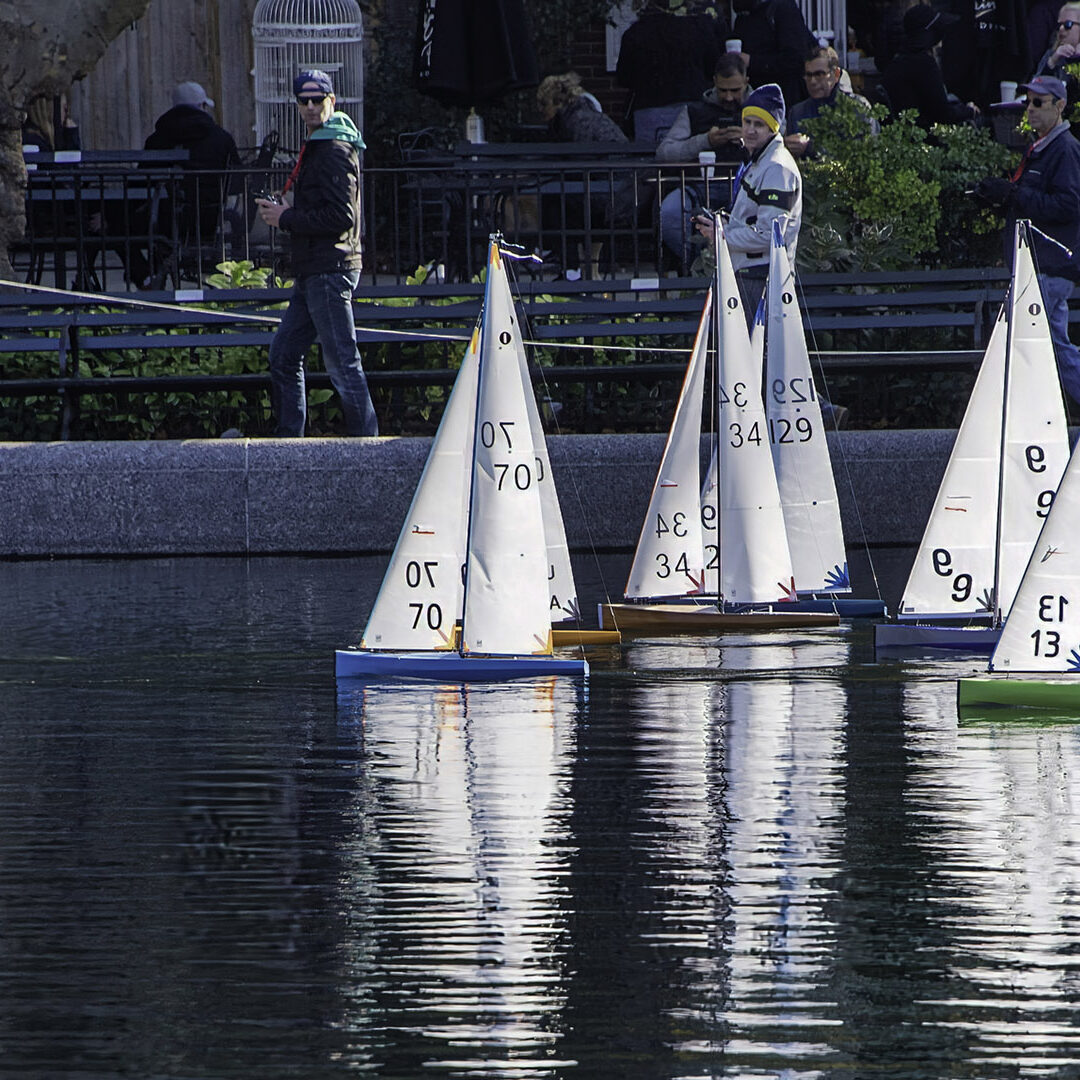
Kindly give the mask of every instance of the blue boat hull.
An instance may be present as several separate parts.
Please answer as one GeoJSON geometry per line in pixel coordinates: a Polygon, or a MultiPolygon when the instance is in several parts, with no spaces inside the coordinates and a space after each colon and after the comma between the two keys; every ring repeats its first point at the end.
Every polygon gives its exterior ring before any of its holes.
{"type": "Polygon", "coordinates": [[[455,651],[422,653],[414,652],[390,653],[356,649],[336,651],[335,673],[337,678],[434,680],[458,682],[469,681],[493,681],[554,675],[588,676],[588,664],[584,659],[550,656],[524,656],[462,655],[455,651]]]}
{"type": "Polygon", "coordinates": [[[1001,628],[988,626],[956,626],[910,623],[893,623],[875,625],[875,647],[879,649],[944,649],[988,654],[992,652],[1001,634],[1001,628]]]}

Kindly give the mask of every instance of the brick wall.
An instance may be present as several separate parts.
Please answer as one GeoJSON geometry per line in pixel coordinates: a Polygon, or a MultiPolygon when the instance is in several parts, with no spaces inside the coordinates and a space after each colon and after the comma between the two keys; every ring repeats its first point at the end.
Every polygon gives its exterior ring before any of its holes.
{"type": "Polygon", "coordinates": [[[606,71],[606,24],[598,22],[586,32],[580,34],[573,46],[571,67],[581,75],[584,89],[595,95],[602,105],[605,112],[621,125],[624,119],[628,91],[616,84],[614,74],[606,71]]]}

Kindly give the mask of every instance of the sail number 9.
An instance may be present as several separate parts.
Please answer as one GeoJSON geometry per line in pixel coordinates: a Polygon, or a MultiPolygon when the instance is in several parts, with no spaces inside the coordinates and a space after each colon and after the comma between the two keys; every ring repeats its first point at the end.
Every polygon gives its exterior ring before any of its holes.
{"type": "MultiPolygon", "coordinates": [[[[972,576],[968,573],[959,573],[953,577],[951,599],[957,603],[964,603],[970,598],[973,584],[972,576]]],[[[953,572],[951,553],[947,549],[939,548],[932,551],[932,561],[935,572],[941,577],[951,577],[953,572]]]]}

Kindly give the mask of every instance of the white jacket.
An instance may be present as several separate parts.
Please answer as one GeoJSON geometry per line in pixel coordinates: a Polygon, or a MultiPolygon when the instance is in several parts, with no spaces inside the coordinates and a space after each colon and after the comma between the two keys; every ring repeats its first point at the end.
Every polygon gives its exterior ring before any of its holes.
{"type": "Polygon", "coordinates": [[[802,212],[802,190],[801,175],[795,160],[784,145],[782,136],[778,133],[771,138],[742,173],[725,234],[735,270],[758,265],[768,267],[773,221],[778,218],[786,218],[782,225],[785,246],[790,260],[794,263],[802,212]]]}

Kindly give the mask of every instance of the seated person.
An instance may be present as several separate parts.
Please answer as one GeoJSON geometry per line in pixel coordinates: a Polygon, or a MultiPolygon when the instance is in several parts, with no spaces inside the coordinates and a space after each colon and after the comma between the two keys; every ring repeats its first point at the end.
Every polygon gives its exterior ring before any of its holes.
{"type": "Polygon", "coordinates": [[[804,78],[809,96],[791,109],[787,116],[787,133],[784,140],[786,147],[795,158],[813,157],[814,153],[811,137],[800,129],[804,121],[818,117],[824,109],[831,107],[836,102],[838,94],[846,94],[857,102],[867,112],[868,132],[876,134],[880,129],[880,125],[870,114],[870,103],[863,97],[843,88],[841,77],[843,73],[836,50],[829,46],[814,48],[807,56],[804,66],[804,78]]]}
{"type": "Polygon", "coordinates": [[[177,207],[167,198],[135,208],[109,207],[103,229],[111,237],[134,233],[143,239],[141,244],[130,239],[111,244],[126,265],[129,282],[139,288],[162,287],[164,280],[164,257],[158,247],[166,247],[173,236],[174,214],[176,231],[181,243],[212,241],[217,231],[227,180],[226,170],[239,165],[239,155],[233,137],[216,123],[210,113],[214,103],[198,83],[184,81],[173,92],[173,107],[160,116],[144,144],[146,150],[185,149],[190,157],[181,167],[193,174],[180,187],[177,207]]]}
{"type": "Polygon", "coordinates": [[[900,50],[883,73],[882,82],[894,116],[906,110],[917,110],[919,125],[928,130],[934,124],[957,124],[972,120],[979,116],[981,110],[972,102],[963,103],[949,97],[941,69],[933,50],[941,42],[945,29],[959,21],[957,16],[935,11],[926,3],[918,3],[903,15],[904,36],[900,50]]]}
{"type": "MultiPolygon", "coordinates": [[[[546,77],[537,88],[537,103],[552,140],[580,143],[628,143],[627,137],[620,127],[604,113],[597,99],[583,89],[580,77],[575,71],[546,77]]],[[[631,223],[635,215],[635,187],[632,172],[613,168],[608,172],[591,175],[590,182],[594,190],[590,207],[593,226],[631,223]]],[[[544,196],[544,202],[548,203],[547,212],[541,215],[544,221],[556,221],[574,230],[584,230],[585,220],[582,209],[567,195],[544,196]]],[[[591,238],[593,261],[597,256],[601,241],[591,238]]]]}
{"type": "MultiPolygon", "coordinates": [[[[174,89],[173,107],[157,119],[154,130],[145,141],[144,148],[148,150],[187,149],[190,156],[183,168],[196,172],[224,171],[239,165],[239,155],[233,137],[216,123],[211,114],[214,104],[199,83],[183,82],[174,89]]],[[[216,232],[227,176],[200,175],[185,181],[179,219],[181,238],[190,239],[197,235],[202,242],[212,240],[216,232]]]]}
{"type": "MultiPolygon", "coordinates": [[[[657,160],[666,163],[696,163],[701,151],[714,151],[718,163],[742,164],[746,156],[743,145],[741,110],[749,89],[745,60],[738,53],[724,53],[717,59],[712,87],[703,94],[701,101],[682,107],[657,150],[657,160]]],[[[703,205],[713,209],[728,205],[732,196],[729,185],[723,181],[705,185],[695,169],[694,177],[663,196],[660,206],[660,231],[665,247],[679,259],[684,271],[690,260],[688,214],[693,207],[703,205]]]]}
{"type": "Polygon", "coordinates": [[[58,150],[81,150],[79,127],[69,114],[66,94],[60,96],[59,107],[60,127],[56,129],[56,103],[53,97],[41,96],[31,101],[27,108],[27,114],[22,130],[22,145],[27,146],[36,146],[40,151],[51,152],[58,150]]]}

